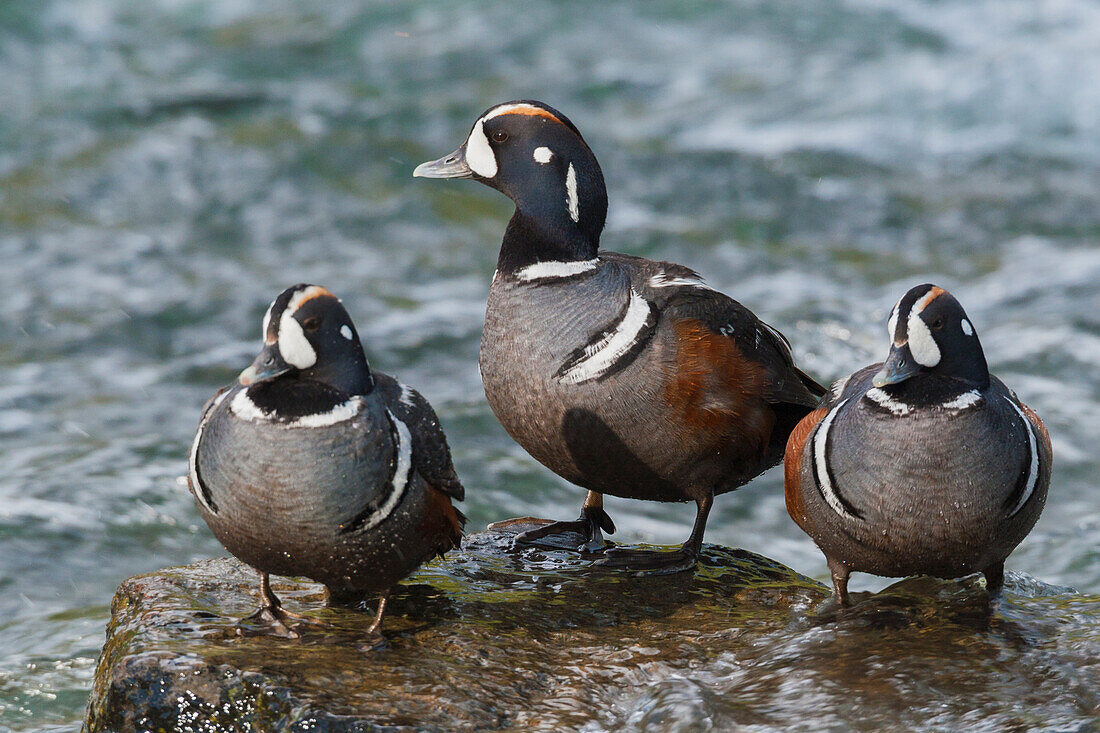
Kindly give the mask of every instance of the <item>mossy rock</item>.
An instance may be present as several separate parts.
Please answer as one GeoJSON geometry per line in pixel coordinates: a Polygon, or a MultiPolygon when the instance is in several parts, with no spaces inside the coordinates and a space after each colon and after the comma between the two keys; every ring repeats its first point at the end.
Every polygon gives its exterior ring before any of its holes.
{"type": "Polygon", "coordinates": [[[1007,613],[992,611],[980,581],[907,580],[840,613],[829,610],[825,587],[759,554],[706,545],[697,572],[644,578],[598,568],[572,550],[545,547],[512,550],[509,532],[486,532],[468,536],[461,550],[414,573],[392,596],[383,626],[385,641],[366,635],[373,609],[325,608],[323,588],[307,581],[274,583],[288,610],[305,613],[325,626],[306,626],[300,639],[240,635],[238,620],[255,610],[257,577],[235,559],[216,559],[130,578],[117,591],[86,721],[86,731],[308,731],[544,729],[691,729],[759,726],[759,730],[912,727],[923,713],[939,715],[946,727],[984,721],[1022,730],[1044,720],[1064,724],[1086,721],[1097,712],[1097,688],[1088,681],[1097,669],[1098,634],[1079,615],[1100,613],[1098,599],[1053,588],[1062,612],[1077,620],[1071,627],[1052,618],[1035,639],[1030,623],[1011,618],[1030,602],[1011,575],[1007,613]]]}

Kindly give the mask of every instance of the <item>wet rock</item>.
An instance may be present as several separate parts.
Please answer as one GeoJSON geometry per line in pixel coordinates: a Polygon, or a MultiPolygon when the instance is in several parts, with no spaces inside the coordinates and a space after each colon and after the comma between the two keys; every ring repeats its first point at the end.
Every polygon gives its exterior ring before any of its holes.
{"type": "Polygon", "coordinates": [[[88,731],[358,731],[412,727],[431,730],[526,728],[547,729],[691,729],[756,725],[760,730],[921,728],[946,730],[966,728],[1087,730],[1098,710],[1099,599],[1009,576],[1008,597],[991,608],[980,581],[906,580],[845,610],[830,609],[825,587],[765,558],[744,551],[707,546],[697,573],[643,578],[593,568],[573,551],[546,547],[512,551],[507,532],[473,534],[447,561],[427,566],[406,581],[390,602],[381,646],[365,634],[372,612],[325,608],[320,585],[287,580],[274,586],[287,607],[324,623],[296,640],[238,635],[237,620],[255,610],[255,575],[235,560],[217,559],[132,578],[119,586],[85,724],[88,731]]]}

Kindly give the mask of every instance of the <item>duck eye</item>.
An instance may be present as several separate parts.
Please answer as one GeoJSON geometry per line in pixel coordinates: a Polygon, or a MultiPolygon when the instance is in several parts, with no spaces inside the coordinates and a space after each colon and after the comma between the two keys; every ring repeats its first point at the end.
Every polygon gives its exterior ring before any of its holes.
{"type": "Polygon", "coordinates": [[[506,141],[509,136],[507,132],[503,129],[499,129],[492,132],[491,135],[492,140],[497,143],[502,143],[506,141]]]}
{"type": "Polygon", "coordinates": [[[315,317],[311,317],[306,319],[303,323],[303,327],[305,331],[310,332],[315,332],[319,329],[321,324],[320,319],[315,317]]]}

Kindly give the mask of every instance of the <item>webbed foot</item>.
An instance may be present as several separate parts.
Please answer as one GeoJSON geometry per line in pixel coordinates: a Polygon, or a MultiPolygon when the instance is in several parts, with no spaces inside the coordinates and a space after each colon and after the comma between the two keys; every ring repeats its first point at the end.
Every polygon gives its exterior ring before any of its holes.
{"type": "Polygon", "coordinates": [[[684,546],[672,551],[644,550],[625,548],[613,548],[604,552],[604,556],[592,564],[612,569],[629,571],[640,577],[671,574],[693,570],[697,564],[698,550],[684,546]]]}

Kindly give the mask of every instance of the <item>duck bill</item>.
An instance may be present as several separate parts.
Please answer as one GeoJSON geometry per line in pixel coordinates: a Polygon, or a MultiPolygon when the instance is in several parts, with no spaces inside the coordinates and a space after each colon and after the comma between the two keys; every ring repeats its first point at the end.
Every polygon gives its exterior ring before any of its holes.
{"type": "Polygon", "coordinates": [[[906,344],[901,347],[893,346],[892,347],[887,359],[878,373],[874,377],[871,384],[878,389],[888,385],[904,382],[918,373],[921,368],[912,357],[906,344]]]}
{"type": "Polygon", "coordinates": [[[265,347],[250,366],[240,373],[237,381],[243,386],[249,386],[259,383],[272,380],[291,371],[293,367],[284,361],[276,345],[270,345],[265,347]]]}
{"type": "Polygon", "coordinates": [[[464,145],[452,153],[437,160],[423,163],[417,166],[413,172],[413,177],[418,177],[438,179],[469,178],[473,176],[473,172],[466,160],[466,146],[464,145]]]}

